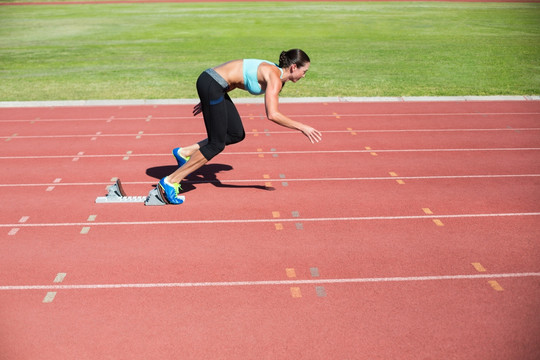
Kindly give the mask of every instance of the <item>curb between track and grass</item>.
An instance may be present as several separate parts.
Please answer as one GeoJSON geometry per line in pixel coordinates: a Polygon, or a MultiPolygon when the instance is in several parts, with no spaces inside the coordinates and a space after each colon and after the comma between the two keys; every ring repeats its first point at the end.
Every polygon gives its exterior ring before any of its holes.
{"type": "MultiPolygon", "coordinates": [[[[340,102],[346,103],[363,102],[438,102],[487,101],[540,101],[540,95],[514,95],[506,96],[503,95],[499,96],[423,96],[411,97],[407,96],[403,97],[315,97],[281,98],[280,103],[318,103],[329,102],[333,103],[340,102]]],[[[0,102],[0,108],[20,108],[43,107],[72,107],[95,106],[129,106],[152,105],[189,105],[196,104],[200,101],[197,99],[136,99],[129,100],[70,100],[48,101],[8,101],[0,102]]],[[[263,97],[256,97],[254,98],[233,98],[233,101],[238,104],[261,104],[265,101],[263,97]]]]}

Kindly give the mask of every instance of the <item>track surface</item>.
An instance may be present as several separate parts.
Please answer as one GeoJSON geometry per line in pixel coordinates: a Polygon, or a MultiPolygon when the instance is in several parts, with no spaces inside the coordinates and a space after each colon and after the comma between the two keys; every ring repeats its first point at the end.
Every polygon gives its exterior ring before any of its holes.
{"type": "Polygon", "coordinates": [[[301,135],[265,121],[261,104],[238,104],[248,134],[244,142],[232,146],[185,182],[185,205],[146,207],[141,204],[94,204],[117,176],[129,195],[146,195],[159,178],[173,171],[175,162],[169,150],[204,138],[203,119],[191,117],[191,106],[126,106],[33,108],[9,108],[0,110],[1,181],[0,268],[0,348],[4,359],[540,359],[540,205],[540,101],[489,102],[330,103],[282,104],[282,111],[321,130],[325,139],[313,146],[301,135]]]}

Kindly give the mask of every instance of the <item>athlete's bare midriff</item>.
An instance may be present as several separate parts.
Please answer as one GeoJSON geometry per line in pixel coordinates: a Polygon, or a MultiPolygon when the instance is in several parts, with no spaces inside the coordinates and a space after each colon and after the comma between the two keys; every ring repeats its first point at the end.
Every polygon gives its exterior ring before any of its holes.
{"type": "Polygon", "coordinates": [[[243,60],[239,59],[240,60],[233,60],[214,67],[214,70],[224,79],[228,82],[229,86],[229,91],[237,88],[244,89],[243,78],[243,60]]]}
{"type": "MultiPolygon", "coordinates": [[[[243,62],[242,58],[237,60],[234,60],[224,63],[213,68],[220,76],[228,82],[229,86],[229,91],[238,88],[245,90],[244,80],[243,75],[243,62]]],[[[259,69],[257,78],[262,89],[266,89],[266,85],[261,74],[259,69]]],[[[276,67],[265,63],[261,63],[260,67],[267,66],[272,67],[276,67]]]]}

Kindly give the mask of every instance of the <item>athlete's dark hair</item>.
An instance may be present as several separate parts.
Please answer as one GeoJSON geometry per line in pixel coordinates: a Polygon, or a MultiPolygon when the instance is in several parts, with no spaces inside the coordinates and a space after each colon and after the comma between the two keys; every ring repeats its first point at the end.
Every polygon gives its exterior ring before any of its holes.
{"type": "Polygon", "coordinates": [[[296,64],[299,68],[310,62],[308,55],[303,51],[299,49],[293,49],[286,51],[282,51],[279,58],[279,68],[286,68],[294,64],[296,64]]]}

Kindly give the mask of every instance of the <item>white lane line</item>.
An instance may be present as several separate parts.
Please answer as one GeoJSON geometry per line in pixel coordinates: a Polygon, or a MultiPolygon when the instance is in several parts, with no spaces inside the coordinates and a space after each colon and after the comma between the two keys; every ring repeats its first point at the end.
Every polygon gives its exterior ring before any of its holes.
{"type": "MultiPolygon", "coordinates": [[[[280,218],[280,222],[320,222],[343,221],[371,221],[380,220],[384,221],[397,220],[412,220],[440,218],[479,218],[502,217],[511,217],[540,216],[540,212],[530,212],[526,213],[500,213],[478,214],[461,214],[439,215],[425,215],[403,216],[377,216],[355,217],[337,217],[315,218],[280,218]]],[[[200,220],[171,220],[151,221],[109,222],[101,222],[93,223],[92,226],[115,226],[138,225],[168,225],[191,224],[224,224],[247,223],[270,223],[275,222],[275,219],[265,219],[222,219],[200,220]]],[[[37,223],[31,224],[27,223],[21,224],[0,224],[0,227],[58,227],[81,226],[89,225],[86,223],[76,222],[74,223],[37,223]]]]}
{"type": "MultiPolygon", "coordinates": [[[[425,180],[448,179],[480,179],[503,178],[517,178],[540,177],[540,174],[493,174],[491,175],[445,175],[423,176],[400,176],[399,179],[410,180],[425,180]]],[[[306,182],[313,181],[317,182],[326,181],[362,181],[385,180],[395,180],[395,177],[337,177],[333,178],[287,178],[288,181],[299,182],[306,182]]],[[[186,180],[185,183],[212,183],[225,182],[229,183],[262,182],[283,181],[282,176],[278,179],[235,179],[213,180],[186,180]]],[[[116,179],[109,182],[95,182],[73,183],[64,183],[54,184],[57,186],[95,186],[112,185],[111,183],[116,181],[116,179]]],[[[23,184],[18,183],[16,184],[0,184],[0,187],[39,187],[51,185],[50,183],[45,183],[23,184]]],[[[148,185],[155,184],[157,181],[123,181],[122,184],[135,185],[148,185]]]]}
{"type": "Polygon", "coordinates": [[[225,287],[248,286],[300,285],[305,284],[338,284],[371,283],[398,282],[444,281],[447,280],[469,280],[503,278],[517,278],[540,277],[540,272],[528,272],[524,273],[479,274],[467,275],[418,276],[408,277],[390,277],[368,278],[317,279],[299,280],[242,281],[224,282],[191,282],[169,283],[152,283],[96,284],[64,285],[16,285],[0,286],[0,291],[49,290],[70,290],[93,289],[111,289],[134,288],[182,288],[205,287],[225,287]]]}
{"type": "MultiPolygon", "coordinates": [[[[505,131],[540,131],[540,128],[489,128],[477,129],[473,128],[467,129],[368,129],[357,129],[351,128],[351,130],[340,130],[336,131],[328,130],[323,131],[323,133],[349,133],[353,131],[357,133],[392,133],[415,132],[419,132],[423,133],[428,132],[482,132],[505,131]]],[[[285,133],[284,131],[281,133],[285,133]]]]}
{"type": "MultiPolygon", "coordinates": [[[[342,130],[324,130],[323,133],[344,133],[348,134],[352,131],[359,133],[412,133],[417,132],[421,133],[432,132],[495,132],[500,131],[504,132],[525,131],[540,131],[540,128],[464,128],[462,129],[370,129],[364,130],[360,129],[342,130]]],[[[103,138],[112,137],[133,137],[140,138],[143,133],[140,131],[136,134],[103,134],[99,133],[95,134],[76,134],[54,135],[37,135],[17,136],[17,139],[45,139],[68,138],[90,138],[95,141],[97,135],[103,138]]],[[[145,133],[144,137],[156,136],[160,137],[169,136],[206,135],[207,133],[145,133]]],[[[296,133],[293,131],[268,131],[264,133],[268,135],[275,134],[291,134],[296,133]]],[[[13,137],[13,135],[9,136],[0,136],[0,139],[9,139],[13,137]]],[[[245,133],[248,135],[257,133],[249,131],[245,133]]]]}
{"type": "MultiPolygon", "coordinates": [[[[226,155],[245,155],[274,154],[335,154],[370,153],[374,151],[378,153],[425,152],[478,152],[501,151],[536,151],[540,150],[540,147],[531,147],[529,148],[467,148],[447,149],[443,148],[437,149],[390,149],[350,150],[328,150],[306,151],[273,151],[267,152],[263,151],[259,152],[224,152],[220,154],[221,156],[226,155]]],[[[0,159],[4,160],[19,159],[54,159],[73,158],[73,155],[34,155],[30,156],[1,156],[0,159]]],[[[112,154],[90,155],[86,154],[78,157],[83,158],[100,158],[125,157],[127,154],[112,154]]],[[[152,157],[165,156],[170,157],[170,154],[158,153],[160,154],[130,154],[131,157],[152,157]]]]}
{"type": "MultiPolygon", "coordinates": [[[[386,152],[465,152],[488,151],[538,151],[540,148],[536,147],[530,148],[457,148],[425,149],[391,149],[347,150],[329,150],[307,151],[279,151],[278,154],[318,154],[331,153],[329,154],[338,153],[370,153],[376,151],[377,153],[386,152]]],[[[273,152],[262,152],[257,152],[259,153],[251,152],[244,152],[226,153],[229,155],[250,155],[263,153],[264,154],[270,154],[273,152]]],[[[142,153],[141,156],[145,156],[142,153]]]]}
{"type": "MultiPolygon", "coordinates": [[[[534,177],[540,176],[540,174],[503,174],[499,175],[452,175],[430,176],[400,176],[399,179],[406,180],[424,180],[447,179],[478,179],[501,178],[511,178],[534,177]]],[[[349,178],[345,177],[343,178],[299,178],[295,179],[291,178],[286,179],[289,181],[314,181],[318,182],[323,181],[357,181],[380,180],[395,180],[397,177],[351,177],[349,178]]],[[[267,181],[278,181],[278,179],[270,179],[267,181]]],[[[222,180],[227,182],[229,181],[234,182],[234,180],[222,180]]],[[[237,180],[240,181],[254,181],[252,180],[237,180]]]]}
{"type": "MultiPolygon", "coordinates": [[[[444,113],[439,112],[427,113],[412,113],[339,113],[338,115],[342,117],[395,117],[426,116],[430,117],[435,116],[470,116],[474,117],[483,116],[501,116],[540,115],[540,112],[466,112],[444,113]]],[[[109,121],[111,117],[101,118],[93,117],[95,118],[66,118],[34,119],[35,123],[54,122],[68,122],[91,121],[109,121]]],[[[152,116],[151,120],[170,120],[175,121],[182,119],[198,121],[198,118],[195,118],[191,115],[182,116],[152,116]]],[[[335,114],[295,114],[291,117],[324,117],[330,117],[335,118],[335,114]]],[[[122,121],[147,120],[149,117],[113,117],[114,121],[122,121]]],[[[1,119],[0,123],[7,122],[27,122],[31,119],[1,119]]],[[[242,111],[239,112],[242,117],[249,117],[249,114],[242,111]]],[[[280,99],[280,102],[286,102],[285,99],[280,99]]],[[[235,103],[242,104],[235,99],[235,103]]],[[[0,108],[2,104],[0,101],[0,108]]]]}

